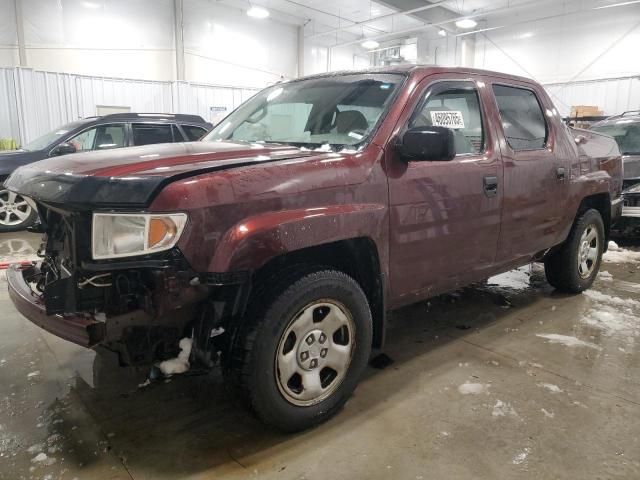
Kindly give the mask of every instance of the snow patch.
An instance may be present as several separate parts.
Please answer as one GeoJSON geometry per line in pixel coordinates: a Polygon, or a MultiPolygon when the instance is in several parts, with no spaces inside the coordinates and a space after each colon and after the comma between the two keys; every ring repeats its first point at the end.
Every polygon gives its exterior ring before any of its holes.
{"type": "Polygon", "coordinates": [[[546,389],[554,393],[559,393],[564,392],[558,386],[553,384],[540,382],[541,383],[537,383],[538,386],[546,389]]]}
{"type": "Polygon", "coordinates": [[[485,384],[475,383],[466,383],[458,386],[458,392],[464,395],[471,394],[475,395],[483,393],[487,390],[489,386],[485,384]]]}
{"type": "Polygon", "coordinates": [[[530,287],[529,276],[529,267],[525,266],[508,272],[491,277],[487,281],[488,285],[516,290],[524,290],[530,287]]]}
{"type": "Polygon", "coordinates": [[[513,457],[512,462],[515,465],[519,465],[525,462],[530,452],[530,448],[527,447],[521,452],[517,454],[513,457]]]}
{"type": "Polygon", "coordinates": [[[511,405],[500,400],[497,400],[493,408],[492,412],[492,416],[497,417],[513,416],[517,417],[518,415],[511,405]]]}
{"type": "Polygon", "coordinates": [[[164,361],[159,364],[158,367],[165,376],[184,373],[189,370],[190,365],[189,362],[192,346],[192,339],[188,338],[182,338],[179,343],[179,348],[182,350],[176,358],[164,361]]]}
{"type": "Polygon", "coordinates": [[[544,414],[546,418],[554,418],[555,414],[552,412],[547,411],[545,408],[542,408],[541,410],[543,414],[544,414]]]}
{"type": "Polygon", "coordinates": [[[36,370],[37,371],[30,372],[27,376],[27,378],[32,378],[40,375],[40,371],[36,370]]]}
{"type": "Polygon", "coordinates": [[[536,334],[537,337],[543,338],[547,339],[549,343],[560,344],[570,347],[579,347],[577,346],[592,348],[598,350],[602,350],[602,347],[595,344],[583,341],[575,337],[557,334],[536,334]]]}
{"type": "Polygon", "coordinates": [[[38,463],[46,461],[48,458],[48,456],[44,453],[42,452],[38,454],[33,458],[32,458],[31,462],[36,463],[38,463]]]}
{"type": "Polygon", "coordinates": [[[613,277],[612,274],[607,271],[600,271],[598,274],[597,278],[604,281],[613,281],[613,277]]]}
{"type": "Polygon", "coordinates": [[[591,300],[597,302],[601,302],[619,306],[640,306],[640,301],[632,299],[623,299],[625,298],[611,296],[595,290],[585,290],[582,294],[591,300]]]}
{"type": "Polygon", "coordinates": [[[617,263],[631,263],[633,264],[640,263],[640,252],[630,250],[619,247],[614,241],[610,241],[608,245],[608,251],[604,253],[602,258],[604,262],[617,263]]]}

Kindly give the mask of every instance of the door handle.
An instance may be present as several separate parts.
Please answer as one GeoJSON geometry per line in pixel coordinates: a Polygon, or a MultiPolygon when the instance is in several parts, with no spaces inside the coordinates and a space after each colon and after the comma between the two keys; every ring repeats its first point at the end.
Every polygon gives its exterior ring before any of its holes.
{"type": "Polygon", "coordinates": [[[498,194],[498,178],[495,176],[484,176],[483,180],[484,192],[487,197],[492,197],[498,194]]]}
{"type": "Polygon", "coordinates": [[[556,170],[556,176],[557,180],[565,181],[565,168],[563,167],[558,167],[556,170]]]}

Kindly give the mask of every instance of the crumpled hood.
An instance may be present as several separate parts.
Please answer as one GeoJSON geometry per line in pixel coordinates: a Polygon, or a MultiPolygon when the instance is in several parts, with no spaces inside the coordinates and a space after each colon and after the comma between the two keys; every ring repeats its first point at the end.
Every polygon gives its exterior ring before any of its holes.
{"type": "Polygon", "coordinates": [[[46,203],[74,205],[79,208],[92,206],[113,207],[124,206],[133,208],[147,206],[163,186],[177,179],[219,170],[320,154],[316,152],[303,151],[295,147],[278,145],[246,144],[227,142],[193,142],[189,143],[159,144],[136,147],[74,154],[48,159],[18,168],[5,182],[5,187],[21,194],[46,203]]]}

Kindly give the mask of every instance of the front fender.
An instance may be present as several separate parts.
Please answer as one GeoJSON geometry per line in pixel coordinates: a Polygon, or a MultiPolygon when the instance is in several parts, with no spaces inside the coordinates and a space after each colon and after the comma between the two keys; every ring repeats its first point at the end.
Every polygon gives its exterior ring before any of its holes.
{"type": "Polygon", "coordinates": [[[314,208],[268,212],[250,217],[236,224],[225,233],[216,250],[209,267],[209,272],[250,271],[258,269],[271,259],[277,256],[305,248],[342,240],[363,237],[371,238],[375,242],[379,252],[383,252],[387,249],[382,247],[387,220],[387,210],[384,205],[373,203],[369,204],[348,204],[314,208]]]}

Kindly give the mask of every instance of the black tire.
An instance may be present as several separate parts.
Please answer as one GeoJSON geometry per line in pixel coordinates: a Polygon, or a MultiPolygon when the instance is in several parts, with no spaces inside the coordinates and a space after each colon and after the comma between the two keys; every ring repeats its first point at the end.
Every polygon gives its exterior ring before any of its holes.
{"type": "Polygon", "coordinates": [[[22,196],[10,193],[7,189],[0,187],[0,233],[17,232],[25,229],[36,222],[38,215],[35,209],[28,205],[22,196]],[[16,198],[12,204],[11,208],[17,213],[12,213],[6,209],[5,202],[9,199],[9,195],[15,195],[16,198]],[[28,215],[21,221],[17,214],[23,214],[28,212],[28,215]]]}
{"type": "Polygon", "coordinates": [[[551,285],[561,291],[569,293],[579,293],[589,288],[597,275],[601,263],[605,239],[604,224],[600,213],[594,209],[589,209],[579,214],[573,226],[567,239],[559,250],[548,257],[544,260],[546,278],[551,285]],[[579,259],[583,242],[583,235],[590,227],[595,229],[596,246],[591,241],[590,246],[597,250],[597,256],[582,274],[579,259]]]}
{"type": "MultiPolygon", "coordinates": [[[[226,374],[227,379],[232,381],[242,398],[250,408],[263,422],[285,432],[295,432],[309,428],[326,420],[339,411],[354,390],[367,365],[371,350],[372,336],[372,318],[366,296],[356,281],[342,272],[331,270],[321,270],[311,271],[298,269],[292,273],[285,275],[271,285],[267,282],[252,295],[243,324],[234,341],[226,374]],[[322,302],[326,300],[335,301],[347,310],[355,330],[350,360],[342,375],[342,379],[334,386],[331,394],[312,405],[299,406],[286,398],[276,365],[276,357],[287,340],[284,336],[301,317],[303,311],[315,302],[322,302]]],[[[304,347],[301,334],[299,348],[304,347]]],[[[297,361],[298,357],[296,348],[294,355],[297,361]]]]}

